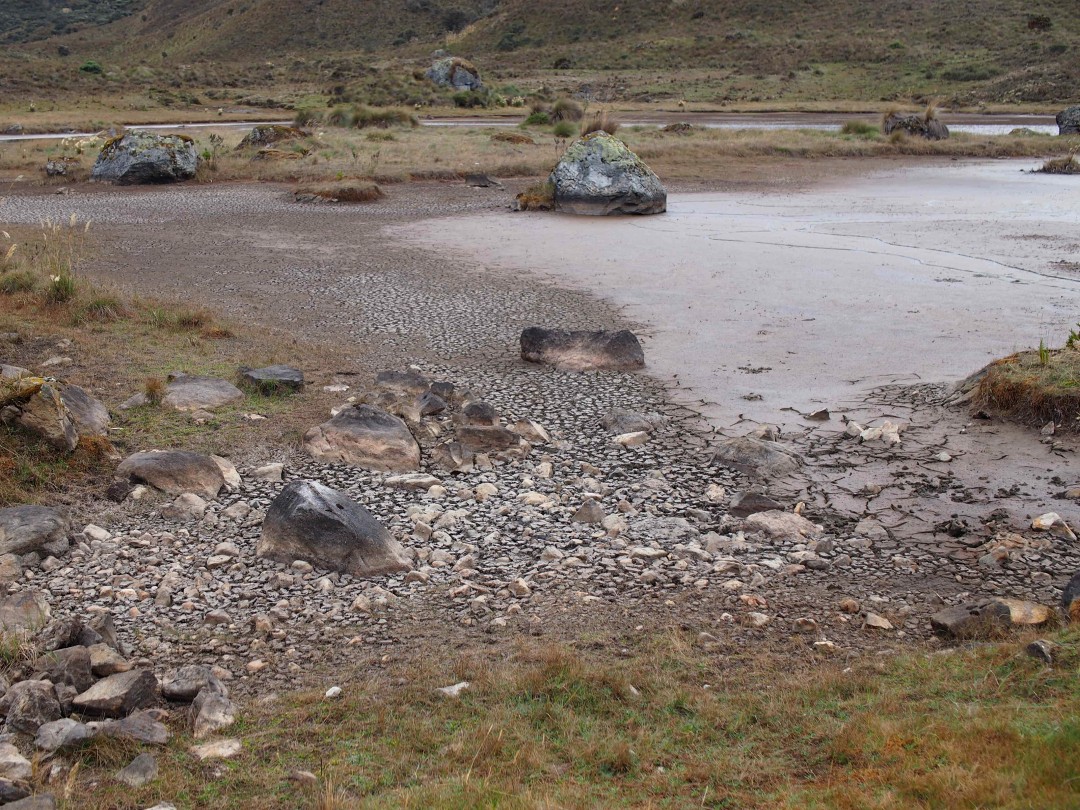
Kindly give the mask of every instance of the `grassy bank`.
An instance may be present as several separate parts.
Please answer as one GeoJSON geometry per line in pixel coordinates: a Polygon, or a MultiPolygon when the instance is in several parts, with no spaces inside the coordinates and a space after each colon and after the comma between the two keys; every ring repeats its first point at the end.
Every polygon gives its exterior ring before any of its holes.
{"type": "MultiPolygon", "coordinates": [[[[256,367],[277,363],[294,363],[317,375],[328,359],[317,347],[298,346],[290,336],[231,325],[207,310],[179,302],[141,298],[93,284],[84,274],[84,265],[95,253],[93,234],[84,223],[67,223],[0,233],[0,335],[0,361],[79,385],[104,402],[114,416],[108,439],[120,454],[153,448],[175,448],[223,454],[236,460],[298,443],[302,430],[324,419],[331,398],[316,387],[291,397],[266,396],[252,389],[240,403],[219,409],[207,423],[196,423],[190,415],[150,404],[121,411],[118,406],[133,395],[163,384],[171,371],[216,376],[235,381],[239,365],[256,367]],[[52,357],[67,357],[69,361],[51,368],[40,365],[52,357]],[[268,418],[256,422],[244,417],[252,412],[268,418]]],[[[100,496],[111,482],[116,459],[106,443],[86,440],[72,453],[58,450],[12,426],[0,426],[0,506],[31,502],[73,501],[86,496],[100,496]]]]}
{"type": "MultiPolygon", "coordinates": [[[[278,145],[270,159],[255,159],[254,153],[235,150],[245,131],[228,129],[199,131],[195,136],[205,160],[201,181],[237,180],[315,182],[357,178],[389,183],[418,179],[454,179],[476,171],[499,177],[531,177],[546,174],[557,161],[568,140],[557,137],[549,126],[520,129],[445,127],[350,129],[323,126],[305,140],[278,145]],[[510,143],[500,138],[508,131],[525,134],[532,142],[510,143]]],[[[954,158],[1046,157],[1063,154],[1080,147],[1080,138],[1019,133],[1010,135],[987,136],[958,133],[943,142],[903,136],[884,137],[869,120],[863,128],[848,133],[813,130],[733,130],[693,128],[685,132],[667,132],[651,127],[621,127],[619,134],[664,180],[724,181],[729,175],[731,162],[747,159],[883,158],[908,156],[954,158]]],[[[76,178],[87,177],[99,144],[28,141],[0,144],[0,176],[43,180],[43,168],[49,157],[66,156],[76,159],[76,178]]]]}
{"type": "Polygon", "coordinates": [[[245,743],[240,758],[218,765],[195,763],[182,736],[158,757],[163,774],[150,785],[132,792],[108,777],[127,760],[96,744],[78,754],[80,776],[67,808],[137,808],[168,800],[183,808],[538,807],[885,808],[1064,808],[1080,806],[1080,786],[1073,763],[1080,759],[1080,636],[1074,631],[1057,635],[1058,659],[1052,668],[1024,655],[1022,642],[940,653],[848,662],[817,660],[809,648],[785,662],[749,654],[742,660],[718,656],[674,628],[646,640],[618,640],[621,655],[599,643],[586,649],[540,642],[508,642],[447,656],[432,652],[413,662],[395,662],[358,650],[371,664],[355,673],[334,672],[325,683],[343,686],[342,697],[329,700],[319,691],[289,693],[247,707],[236,733],[245,743]],[[447,698],[435,690],[463,679],[472,684],[460,698],[447,698]],[[314,773],[319,784],[305,787],[296,771],[314,773]]]}

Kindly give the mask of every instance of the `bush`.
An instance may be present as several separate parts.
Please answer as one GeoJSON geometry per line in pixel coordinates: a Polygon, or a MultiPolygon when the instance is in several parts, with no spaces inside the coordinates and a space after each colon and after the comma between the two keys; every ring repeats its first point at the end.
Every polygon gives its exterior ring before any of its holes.
{"type": "Polygon", "coordinates": [[[36,279],[33,273],[26,271],[12,271],[0,275],[0,294],[9,295],[13,295],[22,292],[31,292],[36,286],[36,279]]]}
{"type": "Polygon", "coordinates": [[[552,210],[554,206],[554,185],[549,182],[544,182],[530,187],[516,197],[519,209],[523,211],[538,210],[552,210]]]}
{"type": "Polygon", "coordinates": [[[77,283],[74,276],[67,272],[62,272],[57,275],[50,276],[50,280],[42,295],[43,300],[46,304],[53,305],[66,303],[76,296],[77,288],[77,283]]]}
{"type": "Polygon", "coordinates": [[[91,75],[101,75],[104,71],[101,65],[94,60],[88,60],[79,67],[80,72],[91,75]]]}
{"type": "Polygon", "coordinates": [[[376,127],[385,128],[393,126],[419,127],[419,121],[415,115],[407,111],[398,109],[382,109],[372,108],[362,105],[358,105],[353,108],[351,119],[351,126],[358,128],[376,127]]]}
{"type": "Polygon", "coordinates": [[[293,122],[293,126],[297,128],[303,128],[315,123],[321,122],[321,115],[315,108],[305,107],[297,110],[294,116],[293,122]]]}
{"type": "Polygon", "coordinates": [[[839,132],[843,135],[849,135],[866,138],[873,138],[880,134],[880,128],[872,123],[859,120],[851,120],[844,123],[839,132]]]}
{"type": "Polygon", "coordinates": [[[524,120],[524,125],[529,126],[545,126],[550,124],[550,118],[546,112],[534,111],[524,120]]]}
{"type": "Polygon", "coordinates": [[[1040,168],[1036,170],[1038,173],[1057,174],[1065,174],[1069,175],[1080,174],[1080,163],[1073,154],[1063,157],[1047,160],[1040,168]]]}
{"type": "Polygon", "coordinates": [[[567,121],[561,121],[554,126],[553,133],[555,137],[563,139],[573,137],[576,133],[576,127],[571,123],[567,121]]]}
{"type": "Polygon", "coordinates": [[[570,121],[575,122],[580,121],[584,116],[584,111],[581,105],[571,99],[565,98],[559,98],[552,106],[549,115],[550,120],[554,122],[570,121]]]}
{"type": "Polygon", "coordinates": [[[581,133],[583,136],[591,133],[603,131],[610,135],[615,135],[620,127],[619,122],[605,111],[597,114],[591,119],[582,125],[581,133]]]}

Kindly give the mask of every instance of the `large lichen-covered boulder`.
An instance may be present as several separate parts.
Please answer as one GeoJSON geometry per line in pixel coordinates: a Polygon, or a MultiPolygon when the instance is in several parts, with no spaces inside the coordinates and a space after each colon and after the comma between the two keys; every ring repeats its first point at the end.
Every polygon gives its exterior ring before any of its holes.
{"type": "Polygon", "coordinates": [[[932,115],[906,114],[895,112],[890,114],[883,120],[882,131],[886,136],[896,131],[901,131],[913,136],[921,137],[931,140],[944,140],[950,137],[948,127],[939,119],[932,115]]]}
{"type": "Polygon", "coordinates": [[[1058,113],[1056,117],[1056,122],[1059,129],[1059,135],[1080,134],[1080,105],[1067,108],[1058,113]]]}
{"type": "Polygon", "coordinates": [[[457,57],[447,57],[437,60],[428,70],[425,75],[437,85],[450,88],[459,91],[482,90],[483,84],[478,69],[471,62],[457,57]]]}
{"type": "Polygon", "coordinates": [[[314,481],[295,481],[288,484],[270,505],[263,523],[261,537],[257,546],[257,556],[289,564],[296,560],[304,560],[319,568],[346,573],[359,577],[373,576],[407,570],[411,567],[407,556],[402,548],[368,510],[339,492],[314,481]]]}
{"type": "Polygon", "coordinates": [[[181,135],[165,135],[142,132],[128,132],[106,142],[94,165],[91,175],[91,180],[110,181],[120,185],[174,183],[190,179],[195,176],[198,160],[195,144],[191,138],[181,135]]]}
{"type": "Polygon", "coordinates": [[[550,175],[549,182],[554,190],[555,209],[571,213],[587,215],[638,214],[658,214],[666,211],[666,191],[658,178],[646,164],[622,142],[601,130],[584,136],[569,147],[550,175]]]}

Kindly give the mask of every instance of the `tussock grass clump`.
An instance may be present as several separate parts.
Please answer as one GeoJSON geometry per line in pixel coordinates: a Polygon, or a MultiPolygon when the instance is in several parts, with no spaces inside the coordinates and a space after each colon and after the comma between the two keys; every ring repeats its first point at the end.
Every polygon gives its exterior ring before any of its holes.
{"type": "Polygon", "coordinates": [[[523,133],[508,131],[500,131],[490,135],[490,141],[498,143],[506,143],[516,145],[535,145],[535,141],[529,136],[523,133]]]}
{"type": "Polygon", "coordinates": [[[845,135],[867,138],[875,138],[880,135],[880,127],[870,122],[858,120],[851,120],[846,122],[841,126],[840,134],[845,135]]]}
{"type": "Polygon", "coordinates": [[[77,324],[88,322],[107,322],[116,321],[126,317],[130,314],[126,305],[116,296],[104,294],[94,294],[85,302],[79,305],[73,315],[73,321],[77,324]]]}
{"type": "Polygon", "coordinates": [[[976,405],[1028,425],[1038,427],[1053,421],[1062,431],[1075,432],[1080,431],[1080,342],[1071,339],[1069,344],[1060,349],[1050,349],[1043,344],[1037,349],[1013,354],[988,366],[976,389],[974,401],[976,405]]]}
{"type": "Polygon", "coordinates": [[[25,270],[15,270],[0,275],[0,294],[11,295],[28,292],[32,292],[36,288],[38,281],[37,277],[33,272],[25,270]]]}
{"type": "Polygon", "coordinates": [[[581,135],[584,136],[592,133],[601,131],[605,132],[609,135],[615,135],[620,127],[620,122],[606,111],[602,111],[594,116],[583,124],[581,128],[581,135]]]}
{"type": "Polygon", "coordinates": [[[534,185],[517,195],[516,200],[520,211],[545,211],[554,209],[554,185],[548,181],[534,185]]]}
{"type": "Polygon", "coordinates": [[[376,183],[369,181],[352,179],[326,183],[306,184],[298,186],[295,191],[295,196],[298,201],[310,201],[321,200],[329,202],[361,203],[375,201],[385,196],[381,189],[376,183]]]}
{"type": "MultiPolygon", "coordinates": [[[[406,110],[391,108],[375,108],[360,104],[338,105],[328,112],[323,120],[326,125],[345,128],[380,128],[401,127],[414,128],[419,126],[419,119],[412,113],[406,110]]],[[[308,111],[305,115],[308,125],[312,124],[314,111],[308,111]]]]}
{"type": "Polygon", "coordinates": [[[550,121],[557,123],[562,121],[573,122],[579,122],[584,116],[584,109],[579,103],[571,99],[565,98],[561,98],[553,103],[548,114],[550,121]]]}
{"type": "Polygon", "coordinates": [[[155,406],[159,406],[163,400],[166,392],[167,386],[165,380],[159,377],[151,377],[146,379],[143,392],[149,405],[155,406]]]}
{"type": "Polygon", "coordinates": [[[573,137],[577,131],[576,127],[568,121],[561,121],[555,125],[552,131],[554,136],[557,138],[565,139],[573,137]]]}
{"type": "Polygon", "coordinates": [[[1076,174],[1080,174],[1080,164],[1075,155],[1070,155],[1047,160],[1042,166],[1035,170],[1038,173],[1071,175],[1076,174]]]}

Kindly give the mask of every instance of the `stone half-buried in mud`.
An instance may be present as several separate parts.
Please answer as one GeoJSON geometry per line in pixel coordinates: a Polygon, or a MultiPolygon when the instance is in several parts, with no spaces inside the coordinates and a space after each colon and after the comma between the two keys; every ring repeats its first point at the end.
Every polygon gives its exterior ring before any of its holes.
{"type": "Polygon", "coordinates": [[[621,141],[603,131],[587,134],[569,147],[549,177],[549,182],[554,190],[554,202],[556,210],[582,215],[657,214],[666,212],[666,191],[655,173],[621,141]]]}

